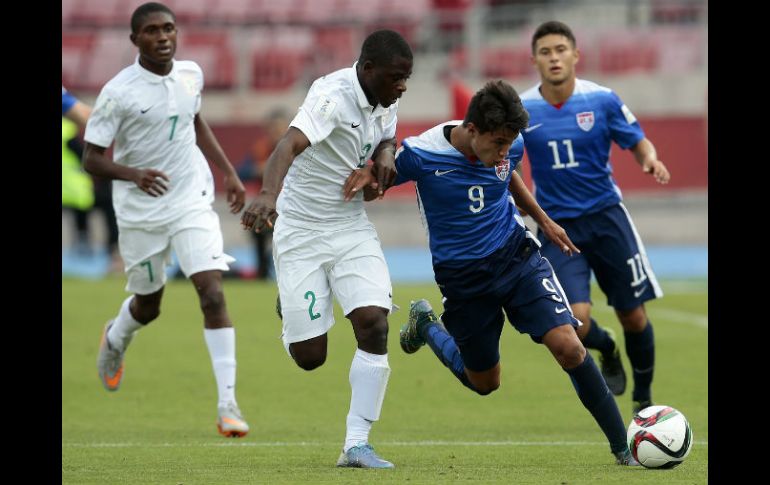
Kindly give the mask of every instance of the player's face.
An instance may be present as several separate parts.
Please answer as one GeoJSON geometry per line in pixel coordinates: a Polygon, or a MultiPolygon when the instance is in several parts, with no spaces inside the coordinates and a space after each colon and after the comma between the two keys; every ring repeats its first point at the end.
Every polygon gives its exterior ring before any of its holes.
{"type": "Polygon", "coordinates": [[[555,34],[550,34],[540,38],[536,41],[534,57],[531,59],[539,72],[542,82],[558,85],[575,77],[575,65],[578,61],[579,57],[579,53],[566,36],[555,34]]]}
{"type": "Polygon", "coordinates": [[[512,144],[519,134],[509,129],[503,129],[484,133],[480,133],[474,128],[472,131],[471,146],[478,160],[482,162],[485,167],[491,167],[505,159],[512,144]]]}
{"type": "Polygon", "coordinates": [[[386,108],[397,101],[407,89],[407,80],[411,76],[413,61],[409,59],[399,56],[394,56],[390,64],[385,66],[365,66],[365,74],[369,79],[367,86],[378,103],[386,108]]]}
{"type": "Polygon", "coordinates": [[[150,70],[154,67],[163,68],[171,62],[175,53],[177,41],[177,32],[173,17],[165,12],[154,12],[145,16],[136,34],[131,34],[131,40],[139,49],[139,53],[142,64],[150,70]]]}

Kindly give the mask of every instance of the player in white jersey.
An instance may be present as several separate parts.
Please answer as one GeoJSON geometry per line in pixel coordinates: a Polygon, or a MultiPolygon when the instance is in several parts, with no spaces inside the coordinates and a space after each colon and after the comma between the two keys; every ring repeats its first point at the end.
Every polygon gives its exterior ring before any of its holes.
{"type": "Polygon", "coordinates": [[[393,464],[379,457],[367,441],[371,426],[379,417],[390,371],[387,354],[388,314],[392,307],[392,291],[388,270],[375,229],[366,216],[361,192],[348,201],[342,193],[350,172],[373,159],[380,191],[393,183],[395,176],[394,158],[398,100],[406,89],[406,82],[412,71],[412,52],[405,40],[395,31],[383,30],[371,34],[364,40],[358,63],[315,80],[291,125],[267,161],[262,190],[241,217],[244,228],[258,231],[274,222],[273,251],[283,323],[283,342],[289,354],[302,369],[311,370],[323,365],[327,354],[327,332],[334,323],[332,292],[352,325],[358,344],[349,374],[352,391],[345,442],[337,466],[392,469],[393,464]]]}
{"type": "Polygon", "coordinates": [[[133,294],[124,301],[117,316],[107,322],[102,336],[97,364],[100,379],[107,390],[118,391],[123,374],[123,356],[135,332],[158,317],[166,278],[165,269],[173,249],[186,276],[191,279],[198,294],[204,318],[204,335],[211,358],[218,389],[218,430],[225,436],[243,436],[250,430],[239,410],[235,396],[236,365],[235,354],[235,334],[226,306],[222,288],[222,273],[234,259],[223,252],[223,241],[218,218],[211,206],[214,199],[213,177],[206,161],[210,159],[223,171],[231,212],[236,213],[243,208],[245,197],[244,187],[209,127],[200,115],[203,74],[195,62],[174,60],[177,31],[173,12],[160,3],[146,3],[136,8],[131,19],[131,41],[140,50],[136,62],[123,70],[105,85],[98,97],[86,129],[85,169],[92,174],[113,180],[113,199],[120,233],[119,246],[128,278],[126,290],[133,294]],[[113,160],[106,158],[105,151],[114,142],[113,160]]]}

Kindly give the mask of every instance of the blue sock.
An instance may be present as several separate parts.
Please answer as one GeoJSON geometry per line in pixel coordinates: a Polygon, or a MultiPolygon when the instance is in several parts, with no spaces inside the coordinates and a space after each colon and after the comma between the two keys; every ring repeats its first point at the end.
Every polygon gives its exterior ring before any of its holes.
{"type": "Polygon", "coordinates": [[[452,337],[443,326],[436,323],[428,323],[423,329],[423,336],[434,353],[439,359],[457,378],[464,385],[475,392],[478,392],[469,381],[464,371],[465,366],[460,353],[452,337]]]}
{"type": "Polygon", "coordinates": [[[583,362],[573,369],[565,369],[571,380],[583,405],[587,408],[601,428],[608,440],[613,454],[627,449],[626,438],[626,429],[616,403],[590,353],[586,352],[586,356],[583,362]]]}
{"type": "Polygon", "coordinates": [[[599,325],[592,317],[590,320],[591,326],[583,341],[584,347],[598,350],[602,353],[605,354],[612,352],[615,348],[615,344],[606,331],[602,328],[599,325]]]}
{"type": "Polygon", "coordinates": [[[642,401],[651,400],[651,383],[653,378],[655,354],[654,335],[653,329],[650,321],[648,319],[647,324],[642,332],[638,333],[624,332],[626,351],[633,369],[634,387],[632,397],[633,401],[642,401]]]}

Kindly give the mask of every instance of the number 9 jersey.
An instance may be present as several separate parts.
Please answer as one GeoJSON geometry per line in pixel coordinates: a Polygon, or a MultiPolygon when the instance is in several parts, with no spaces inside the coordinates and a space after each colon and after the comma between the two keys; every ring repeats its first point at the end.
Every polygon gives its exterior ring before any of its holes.
{"type": "Polygon", "coordinates": [[[461,119],[438,125],[418,136],[406,138],[397,152],[396,167],[398,174],[395,185],[411,180],[416,182],[418,204],[424,225],[427,229],[434,266],[441,262],[479,259],[491,254],[507,242],[512,233],[519,231],[523,237],[526,230],[508,188],[512,172],[523,157],[523,140],[521,134],[514,140],[506,158],[495,166],[487,168],[480,161],[470,161],[449,143],[446,134],[452,127],[463,124],[461,119]]]}

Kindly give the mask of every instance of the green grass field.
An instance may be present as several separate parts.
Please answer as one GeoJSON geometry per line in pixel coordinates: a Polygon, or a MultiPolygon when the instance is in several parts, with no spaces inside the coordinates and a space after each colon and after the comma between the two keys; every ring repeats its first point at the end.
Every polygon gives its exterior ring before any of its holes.
{"type": "MultiPolygon", "coordinates": [[[[216,391],[195,291],[188,282],[169,282],[160,318],[138,334],[127,353],[124,380],[118,393],[103,390],[95,369],[98,342],[104,322],[116,313],[125,296],[122,277],[98,281],[62,280],[62,484],[162,484],[309,483],[542,483],[546,484],[643,483],[706,483],[708,462],[707,287],[705,282],[662,282],[666,297],[646,305],[655,329],[657,348],[653,397],[656,403],[671,405],[684,413],[692,425],[695,443],[687,460],[674,470],[653,470],[615,466],[602,432],[579,401],[567,377],[544,348],[507,325],[501,339],[502,387],[485,398],[468,391],[442,366],[427,347],[412,355],[403,354],[398,344],[398,328],[405,319],[410,299],[427,297],[440,309],[440,297],[436,285],[395,285],[393,300],[403,308],[390,319],[389,350],[392,371],[380,421],[375,424],[369,439],[381,455],[396,464],[396,470],[339,469],[334,466],[343,442],[350,395],[348,372],[356,344],[348,321],[339,314],[330,334],[327,364],[311,373],[299,369],[286,354],[280,340],[280,323],[274,312],[276,288],[271,284],[227,280],[225,290],[230,313],[237,330],[238,402],[252,429],[248,436],[239,440],[220,437],[216,431],[216,391]]],[[[595,319],[621,336],[620,325],[595,288],[595,319]]],[[[630,381],[628,391],[617,399],[624,421],[631,421],[630,381]]]]}

